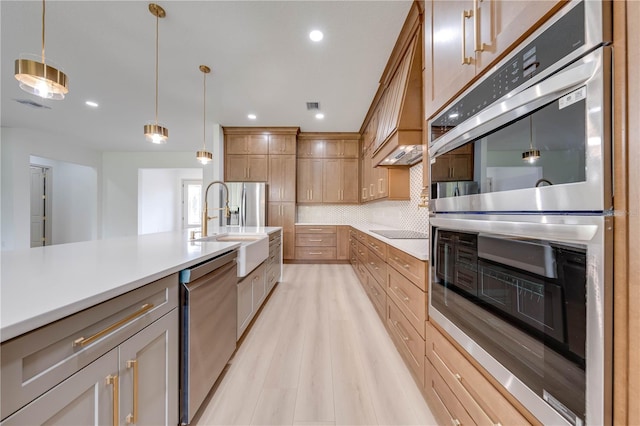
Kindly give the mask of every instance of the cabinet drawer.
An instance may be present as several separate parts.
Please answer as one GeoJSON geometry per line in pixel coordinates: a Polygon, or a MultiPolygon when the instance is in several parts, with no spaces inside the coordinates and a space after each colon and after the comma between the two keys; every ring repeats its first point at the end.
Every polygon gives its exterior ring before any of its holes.
{"type": "Polygon", "coordinates": [[[387,296],[382,285],[370,274],[368,274],[366,284],[367,288],[367,292],[375,307],[382,321],[384,321],[386,310],[387,296]]]}
{"type": "Polygon", "coordinates": [[[314,233],[333,234],[337,233],[336,226],[320,225],[310,226],[312,225],[296,225],[296,233],[305,233],[310,234],[314,233]]]}
{"type": "Polygon", "coordinates": [[[367,250],[365,246],[361,243],[360,242],[356,242],[356,249],[357,255],[359,259],[363,264],[367,264],[367,250]]]}
{"type": "Polygon", "coordinates": [[[426,300],[426,293],[416,286],[409,280],[392,268],[387,268],[387,294],[397,305],[411,324],[416,329],[423,339],[425,338],[426,300]]]}
{"type": "Polygon", "coordinates": [[[427,356],[436,371],[448,385],[476,424],[513,424],[524,425],[529,423],[523,415],[476,369],[474,365],[461,354],[433,325],[429,324],[427,328],[427,337],[426,342],[427,356]]]}
{"type": "Polygon", "coordinates": [[[421,385],[425,384],[424,383],[425,342],[404,316],[399,309],[391,299],[387,299],[387,327],[392,338],[396,346],[421,385]]]}
{"type": "Polygon", "coordinates": [[[371,236],[367,235],[366,238],[368,248],[374,251],[385,261],[387,257],[387,246],[386,244],[371,236]]]}
{"type": "Polygon", "coordinates": [[[313,259],[322,260],[332,260],[336,259],[336,247],[296,247],[296,259],[307,260],[313,259]]]}
{"type": "Polygon", "coordinates": [[[386,286],[387,276],[387,266],[386,262],[377,255],[374,250],[369,248],[367,251],[367,260],[366,264],[368,269],[377,281],[382,284],[383,288],[383,292],[386,286]]]}
{"type": "Polygon", "coordinates": [[[73,374],[170,311],[178,306],[178,274],[176,273],[134,290],[3,343],[0,348],[1,360],[1,392],[0,419],[5,417],[73,374]]]}
{"type": "Polygon", "coordinates": [[[409,279],[421,289],[426,292],[426,263],[394,247],[388,246],[387,262],[403,275],[409,279]]]}
{"type": "Polygon", "coordinates": [[[296,233],[296,246],[310,247],[317,246],[332,247],[336,247],[336,234],[306,234],[296,233]]]}
{"type": "Polygon", "coordinates": [[[444,380],[427,359],[425,362],[425,392],[431,409],[440,424],[455,425],[474,425],[475,423],[460,402],[455,396],[444,380]]]}

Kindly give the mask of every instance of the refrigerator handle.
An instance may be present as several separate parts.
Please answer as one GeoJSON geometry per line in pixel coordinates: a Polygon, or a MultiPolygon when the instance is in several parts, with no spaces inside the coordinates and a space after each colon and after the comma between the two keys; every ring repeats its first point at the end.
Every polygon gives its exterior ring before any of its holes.
{"type": "Polygon", "coordinates": [[[246,204],[246,187],[243,183],[242,185],[241,202],[241,206],[239,216],[239,223],[242,227],[246,226],[247,202],[246,204]]]}

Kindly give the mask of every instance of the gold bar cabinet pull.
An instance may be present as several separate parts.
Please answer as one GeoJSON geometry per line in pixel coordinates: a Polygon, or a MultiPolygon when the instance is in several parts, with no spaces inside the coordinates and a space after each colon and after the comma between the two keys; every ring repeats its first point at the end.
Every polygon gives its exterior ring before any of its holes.
{"type": "Polygon", "coordinates": [[[474,18],[473,22],[474,26],[474,52],[483,52],[486,47],[485,43],[481,43],[480,24],[479,20],[480,18],[479,0],[473,0],[473,12],[474,18]]]}
{"type": "Polygon", "coordinates": [[[138,419],[137,420],[138,408],[138,360],[128,360],[126,364],[127,368],[133,369],[133,408],[132,413],[128,414],[126,418],[126,424],[136,424],[138,419]]]}
{"type": "Polygon", "coordinates": [[[466,56],[466,24],[465,20],[473,17],[473,10],[468,11],[463,9],[461,17],[462,34],[461,32],[462,39],[461,37],[461,61],[462,65],[470,65],[472,62],[472,58],[466,56]]]}
{"type": "Polygon", "coordinates": [[[112,385],[113,407],[113,426],[119,426],[119,379],[118,375],[110,375],[106,377],[106,385],[112,385]]]}
{"type": "Polygon", "coordinates": [[[87,338],[81,337],[73,341],[72,347],[80,346],[84,347],[98,339],[123,326],[129,322],[141,316],[154,307],[154,304],[148,303],[141,306],[140,309],[124,318],[109,326],[91,336],[87,338]]]}

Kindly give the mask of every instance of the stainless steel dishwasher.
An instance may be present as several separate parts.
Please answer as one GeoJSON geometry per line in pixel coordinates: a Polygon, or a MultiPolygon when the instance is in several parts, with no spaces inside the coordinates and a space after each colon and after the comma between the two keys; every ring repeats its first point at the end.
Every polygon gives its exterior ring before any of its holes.
{"type": "Polygon", "coordinates": [[[180,424],[189,424],[230,358],[236,348],[237,306],[237,266],[236,262],[237,252],[233,251],[185,270],[180,273],[181,291],[181,314],[180,387],[180,424]]]}

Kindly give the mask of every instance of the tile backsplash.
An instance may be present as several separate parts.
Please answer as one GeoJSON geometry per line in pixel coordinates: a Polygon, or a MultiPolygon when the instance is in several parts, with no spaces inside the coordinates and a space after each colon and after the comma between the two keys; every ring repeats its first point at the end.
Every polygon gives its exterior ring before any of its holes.
{"type": "Polygon", "coordinates": [[[360,205],[335,205],[297,206],[297,223],[322,223],[341,224],[374,223],[401,229],[413,230],[423,232],[428,232],[428,210],[424,208],[418,208],[422,186],[422,162],[410,168],[410,201],[391,201],[383,200],[360,205]]]}

